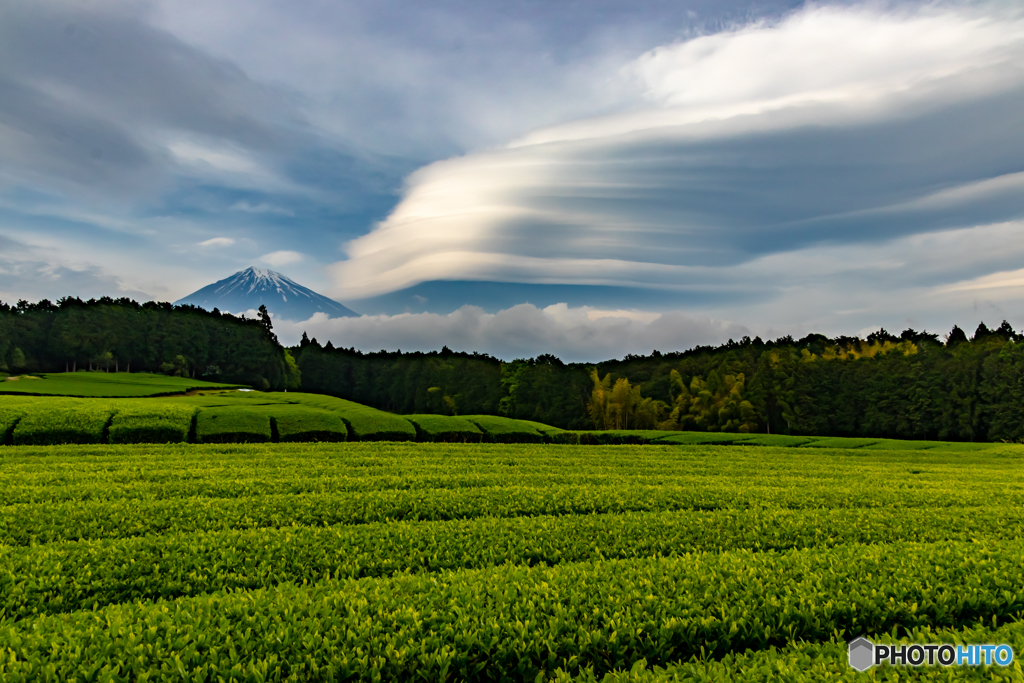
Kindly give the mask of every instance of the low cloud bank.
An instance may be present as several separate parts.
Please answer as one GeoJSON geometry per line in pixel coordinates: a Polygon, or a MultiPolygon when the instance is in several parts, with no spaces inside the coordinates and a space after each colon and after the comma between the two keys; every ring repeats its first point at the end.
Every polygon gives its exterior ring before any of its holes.
{"type": "Polygon", "coordinates": [[[551,353],[566,361],[590,362],[619,357],[629,353],[646,354],[656,349],[663,352],[683,350],[702,344],[717,344],[749,334],[749,330],[741,325],[674,312],[657,314],[626,311],[604,311],[588,307],[571,308],[564,303],[541,308],[530,304],[522,304],[494,313],[488,313],[479,307],[466,306],[446,315],[428,313],[332,318],[319,313],[306,322],[275,321],[275,330],[284,344],[296,344],[303,331],[323,344],[329,340],[337,347],[353,347],[366,351],[388,350],[431,351],[446,346],[457,351],[484,352],[505,360],[551,353]]]}

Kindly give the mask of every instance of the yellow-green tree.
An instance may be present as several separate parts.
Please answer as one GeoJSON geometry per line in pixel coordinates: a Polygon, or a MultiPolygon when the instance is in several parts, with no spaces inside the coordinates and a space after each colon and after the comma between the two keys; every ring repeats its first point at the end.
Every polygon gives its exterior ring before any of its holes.
{"type": "Polygon", "coordinates": [[[589,415],[597,429],[658,429],[664,421],[666,405],[663,401],[642,397],[640,386],[631,384],[627,378],[619,378],[612,385],[610,372],[601,379],[596,369],[592,369],[590,375],[594,386],[588,406],[589,415]]]}
{"type": "Polygon", "coordinates": [[[706,377],[694,376],[688,386],[676,370],[670,372],[670,392],[673,402],[668,418],[658,424],[659,429],[674,430],[749,432],[756,431],[758,423],[755,407],[745,397],[745,375],[741,372],[729,372],[724,365],[718,369],[723,370],[725,375],[714,369],[706,377]]]}
{"type": "Polygon", "coordinates": [[[286,389],[301,389],[301,372],[294,358],[289,350],[284,349],[286,385],[286,389]]]}
{"type": "Polygon", "coordinates": [[[600,378],[596,368],[592,368],[590,374],[591,379],[594,385],[588,405],[588,415],[594,424],[596,429],[608,429],[608,399],[611,392],[611,374],[606,374],[603,379],[600,378]]]}
{"type": "Polygon", "coordinates": [[[177,355],[172,362],[166,362],[161,365],[161,369],[164,374],[180,377],[189,377],[189,361],[182,355],[177,355]]]}

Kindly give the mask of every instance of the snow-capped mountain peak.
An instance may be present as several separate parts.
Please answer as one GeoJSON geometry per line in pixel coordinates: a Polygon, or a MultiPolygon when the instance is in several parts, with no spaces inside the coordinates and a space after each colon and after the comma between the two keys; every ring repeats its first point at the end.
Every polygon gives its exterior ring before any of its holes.
{"type": "Polygon", "coordinates": [[[265,269],[250,267],[227,278],[207,286],[175,302],[177,304],[191,304],[210,310],[214,308],[237,314],[265,305],[274,318],[301,321],[309,319],[315,313],[322,312],[331,317],[347,317],[358,315],[339,303],[299,284],[281,273],[265,269]]]}

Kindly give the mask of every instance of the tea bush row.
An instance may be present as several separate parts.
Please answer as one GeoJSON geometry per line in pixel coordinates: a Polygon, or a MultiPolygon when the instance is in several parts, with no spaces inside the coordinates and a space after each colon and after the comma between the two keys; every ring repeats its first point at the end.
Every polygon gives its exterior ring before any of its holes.
{"type": "MultiPolygon", "coordinates": [[[[735,485],[725,481],[707,489],[686,484],[646,486],[627,481],[618,485],[600,486],[574,485],[464,487],[453,489],[398,489],[298,494],[281,494],[219,498],[200,496],[160,499],[80,499],[59,501],[44,505],[25,503],[0,507],[0,544],[19,545],[81,539],[113,538],[164,533],[174,529],[182,532],[291,526],[323,526],[407,520],[436,521],[485,517],[510,517],[655,511],[740,509],[766,507],[786,509],[899,508],[942,509],[991,505],[993,491],[982,488],[962,491],[962,487],[901,490],[897,485],[884,489],[869,482],[849,487],[831,486],[815,490],[735,485]]],[[[1000,494],[1003,505],[1015,507],[1024,503],[1024,491],[1000,494]]]]}
{"type": "Polygon", "coordinates": [[[518,566],[375,579],[326,581],[310,587],[286,584],[270,589],[207,595],[152,603],[128,603],[95,610],[40,617],[0,625],[0,676],[4,681],[90,679],[101,672],[110,680],[174,677],[199,680],[272,680],[532,680],[560,670],[574,675],[585,669],[599,676],[642,660],[659,666],[703,655],[718,659],[733,653],[783,647],[803,641],[826,641],[841,633],[892,633],[897,636],[917,627],[958,628],[1012,622],[1024,609],[1024,546],[1020,541],[995,544],[972,543],[857,545],[776,553],[743,551],[636,560],[614,560],[529,568],[518,566]]]}
{"type": "MultiPolygon", "coordinates": [[[[679,683],[693,681],[735,681],[739,683],[774,683],[779,680],[794,683],[817,683],[822,680],[840,683],[862,683],[869,680],[902,683],[909,681],[991,682],[995,681],[1016,682],[1022,678],[1019,663],[1009,667],[991,666],[958,666],[946,668],[939,666],[883,666],[872,668],[869,673],[858,672],[849,666],[847,658],[847,642],[833,638],[827,642],[791,644],[781,648],[730,653],[719,659],[693,657],[690,661],[660,666],[649,666],[645,660],[639,660],[631,666],[602,675],[595,674],[591,667],[575,675],[556,670],[549,683],[679,683]]],[[[1024,652],[1024,621],[1015,620],[997,628],[982,626],[951,629],[913,628],[902,638],[894,638],[888,634],[866,634],[873,642],[886,644],[899,643],[905,644],[938,643],[961,644],[1006,643],[1012,646],[1015,653],[1024,652]]]]}
{"type": "Polygon", "coordinates": [[[0,548],[0,619],[21,619],[37,613],[65,612],[130,601],[174,598],[214,591],[263,588],[286,582],[313,583],[327,579],[387,576],[400,573],[479,568],[503,564],[554,565],[591,560],[674,556],[697,552],[764,551],[833,547],[852,543],[893,542],[950,542],[1011,540],[1023,537],[1024,513],[1002,507],[970,510],[839,510],[833,511],[739,510],[546,517],[486,518],[448,522],[408,522],[328,527],[294,527],[185,534],[173,532],[166,535],[0,548]]]}
{"type": "MultiPolygon", "coordinates": [[[[419,432],[411,419],[329,396],[299,394],[286,400],[277,395],[254,394],[239,396],[229,394],[154,400],[105,400],[89,399],[0,397],[0,442],[22,445],[112,443],[163,443],[191,441],[201,443],[256,443],[274,441],[344,441],[350,439],[364,441],[489,441],[501,443],[542,442],[553,440],[542,435],[533,423],[492,416],[481,417],[486,427],[482,432],[476,419],[435,416],[416,416],[422,425],[419,432]],[[116,417],[123,411],[125,418],[116,417]]],[[[542,425],[554,435],[564,432],[542,425]]]]}

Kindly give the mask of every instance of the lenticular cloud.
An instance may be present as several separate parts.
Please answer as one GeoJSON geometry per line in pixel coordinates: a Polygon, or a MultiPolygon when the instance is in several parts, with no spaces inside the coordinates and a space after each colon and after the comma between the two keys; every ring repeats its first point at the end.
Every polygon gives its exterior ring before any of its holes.
{"type": "Polygon", "coordinates": [[[989,8],[930,8],[908,11],[816,7],[800,11],[775,24],[762,23],[654,49],[622,68],[638,84],[629,114],[577,121],[535,132],[507,146],[429,165],[410,176],[402,202],[372,232],[347,244],[347,259],[332,266],[337,298],[359,299],[439,279],[684,288],[716,280],[708,273],[773,254],[805,251],[821,244],[874,242],[1007,220],[1024,214],[1024,200],[1015,183],[998,181],[1008,170],[1006,160],[1024,155],[1024,134],[1019,127],[1024,105],[1024,18],[989,8]],[[982,183],[995,194],[965,191],[982,183]]]}

